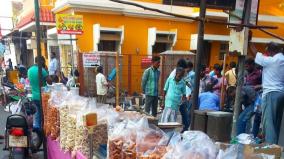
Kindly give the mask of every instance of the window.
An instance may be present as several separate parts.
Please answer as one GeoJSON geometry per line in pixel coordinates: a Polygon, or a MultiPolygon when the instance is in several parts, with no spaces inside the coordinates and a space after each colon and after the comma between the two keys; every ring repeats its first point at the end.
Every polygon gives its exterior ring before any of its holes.
{"type": "Polygon", "coordinates": [[[121,54],[121,46],[123,42],[124,36],[124,27],[122,26],[118,28],[114,28],[100,27],[100,24],[95,24],[93,27],[94,31],[94,35],[93,33],[94,39],[94,51],[99,51],[116,52],[120,52],[121,54]]]}
{"type": "Polygon", "coordinates": [[[153,54],[158,54],[168,50],[167,47],[168,49],[167,43],[162,43],[156,42],[155,45],[154,44],[152,51],[153,49],[153,54]]]}
{"type": "Polygon", "coordinates": [[[113,41],[101,40],[99,44],[98,45],[98,51],[108,51],[115,52],[116,50],[116,41],[113,41]]]}
{"type": "Polygon", "coordinates": [[[225,43],[221,43],[220,47],[219,56],[219,60],[223,60],[224,58],[224,54],[226,54],[229,50],[229,44],[225,43]]]}
{"type": "Polygon", "coordinates": [[[177,31],[176,29],[171,31],[156,31],[158,30],[154,27],[148,29],[148,55],[157,54],[164,52],[168,50],[172,50],[172,49],[176,42],[177,35],[177,31]]]}

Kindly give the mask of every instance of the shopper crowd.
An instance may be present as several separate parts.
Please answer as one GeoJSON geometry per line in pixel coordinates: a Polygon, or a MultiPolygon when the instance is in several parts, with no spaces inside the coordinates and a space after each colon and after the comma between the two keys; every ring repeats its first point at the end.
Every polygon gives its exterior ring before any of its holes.
{"type": "MultiPolygon", "coordinates": [[[[241,112],[237,121],[237,134],[246,133],[253,134],[256,138],[260,133],[261,122],[262,124],[262,130],[266,142],[271,143],[277,143],[279,138],[282,117],[283,113],[284,93],[284,56],[282,50],[278,44],[271,42],[267,46],[264,54],[257,51],[252,43],[250,49],[255,58],[249,57],[245,60],[245,76],[240,79],[237,78],[238,71],[237,62],[231,62],[228,67],[224,68],[219,64],[215,64],[212,70],[205,66],[201,66],[198,105],[199,110],[210,111],[233,111],[235,101],[237,82],[243,80],[244,85],[242,85],[240,103],[241,101],[241,112]]],[[[157,116],[158,94],[163,94],[164,105],[160,120],[162,122],[176,122],[178,113],[182,115],[182,122],[184,127],[182,131],[188,130],[190,123],[190,111],[192,100],[193,90],[195,86],[194,79],[196,75],[193,70],[193,65],[191,61],[187,59],[182,59],[178,60],[176,67],[170,74],[165,83],[164,88],[164,92],[160,92],[158,87],[160,74],[159,68],[160,64],[160,58],[156,56],[152,58],[152,66],[145,70],[142,79],[142,90],[146,97],[145,101],[145,111],[152,114],[153,116],[157,116]]]]}
{"type": "MultiPolygon", "coordinates": [[[[215,64],[211,70],[205,65],[200,66],[201,68],[200,74],[195,74],[192,61],[188,59],[179,59],[175,68],[169,75],[163,87],[163,92],[159,92],[160,74],[160,56],[153,56],[152,61],[152,66],[145,70],[142,77],[141,87],[142,92],[145,96],[145,112],[157,117],[159,112],[158,110],[159,96],[161,93],[163,102],[162,113],[159,117],[161,122],[176,122],[179,112],[182,118],[183,128],[182,132],[187,131],[190,125],[193,90],[196,86],[194,81],[196,76],[200,76],[199,94],[198,101],[198,109],[204,111],[234,111],[234,106],[237,86],[240,80],[244,83],[241,89],[241,106],[241,112],[237,121],[237,134],[246,133],[250,133],[257,137],[260,133],[261,122],[262,124],[262,130],[266,142],[271,143],[277,143],[280,134],[280,130],[283,112],[284,94],[284,56],[282,50],[278,44],[271,42],[266,47],[265,53],[261,53],[257,51],[253,44],[250,44],[250,49],[255,58],[250,57],[245,60],[245,76],[238,78],[238,66],[236,62],[232,62],[223,69],[223,65],[215,64]]],[[[20,82],[25,85],[30,85],[32,91],[33,99],[37,106],[40,111],[40,91],[39,82],[50,85],[59,82],[63,83],[68,87],[76,87],[79,74],[78,70],[71,70],[69,78],[65,77],[64,73],[60,71],[59,64],[55,54],[52,52],[52,58],[47,69],[44,57],[36,57],[35,61],[36,63],[27,70],[24,66],[18,64],[17,68],[20,73],[20,82]],[[38,75],[39,61],[42,65],[42,81],[39,81],[38,75]]],[[[109,85],[110,85],[107,79],[103,73],[103,66],[97,67],[96,84],[98,98],[98,102],[105,103],[109,85]]],[[[41,117],[38,110],[35,116],[34,126],[35,130],[41,130],[41,117]]],[[[8,59],[8,69],[13,69],[12,61],[8,59]]]]}

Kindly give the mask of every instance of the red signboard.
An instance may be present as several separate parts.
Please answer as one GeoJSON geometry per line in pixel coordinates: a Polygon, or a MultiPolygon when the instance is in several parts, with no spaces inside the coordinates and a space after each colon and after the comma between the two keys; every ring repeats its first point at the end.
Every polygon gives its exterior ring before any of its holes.
{"type": "Polygon", "coordinates": [[[150,67],[152,63],[152,58],[147,58],[149,57],[145,58],[142,58],[141,63],[141,68],[144,69],[150,67]]]}

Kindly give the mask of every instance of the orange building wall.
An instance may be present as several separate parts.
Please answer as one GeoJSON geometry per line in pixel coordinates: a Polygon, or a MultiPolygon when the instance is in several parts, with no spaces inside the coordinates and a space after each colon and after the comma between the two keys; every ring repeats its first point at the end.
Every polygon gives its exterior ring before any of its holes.
{"type": "MultiPolygon", "coordinates": [[[[197,31],[195,25],[183,22],[171,22],[166,20],[148,19],[139,18],[122,16],[118,15],[97,14],[89,13],[82,13],[78,12],[77,14],[83,15],[84,23],[84,34],[78,37],[78,48],[83,52],[88,52],[93,51],[93,25],[99,23],[103,27],[112,27],[116,28],[120,26],[124,25],[124,39],[122,47],[122,55],[133,54],[132,62],[131,85],[132,90],[140,91],[140,83],[143,71],[141,68],[141,61],[142,57],[146,57],[147,53],[148,39],[148,28],[152,27],[156,27],[159,31],[168,31],[172,29],[178,29],[177,43],[173,50],[189,50],[190,41],[190,37],[191,33],[195,33],[197,31]],[[136,51],[137,47],[140,53],[136,54],[136,51]]],[[[123,64],[123,72],[122,72],[124,88],[127,88],[128,82],[126,82],[128,77],[127,69],[127,61],[124,61],[123,64]]]]}
{"type": "MultiPolygon", "coordinates": [[[[173,50],[188,50],[190,45],[190,36],[197,33],[197,22],[188,23],[190,22],[179,22],[167,20],[151,19],[136,17],[129,17],[121,15],[113,15],[105,14],[76,12],[75,14],[83,15],[84,21],[84,35],[78,36],[77,46],[81,52],[88,52],[93,51],[93,25],[99,23],[103,27],[112,27],[117,28],[124,25],[124,41],[122,47],[122,55],[132,54],[131,81],[131,86],[132,90],[140,91],[140,83],[143,70],[141,68],[141,59],[147,55],[148,35],[148,28],[155,27],[159,30],[164,31],[168,31],[172,29],[177,29],[177,42],[173,50]],[[135,53],[138,48],[139,52],[135,53]]],[[[281,0],[262,0],[260,4],[260,14],[279,15],[284,15],[283,12],[279,6],[281,0]]],[[[229,35],[229,30],[226,25],[221,25],[206,23],[205,28],[205,34],[229,35]]],[[[213,41],[211,46],[210,61],[210,66],[212,66],[216,63],[223,63],[219,59],[220,41],[213,41]]],[[[283,23],[259,22],[259,25],[269,25],[278,26],[279,30],[268,30],[280,36],[284,37],[283,23]]],[[[127,81],[129,75],[128,75],[127,61],[123,61],[123,66],[122,79],[123,87],[127,88],[129,81],[127,81]]],[[[253,37],[260,37],[271,38],[271,37],[257,30],[253,30],[253,37]]],[[[161,0],[138,0],[143,2],[160,3],[163,1],[161,0]]],[[[237,57],[228,57],[227,64],[231,61],[236,61],[237,57]]],[[[257,47],[263,50],[265,44],[257,44],[257,47]]],[[[45,3],[49,0],[41,0],[45,3]]],[[[62,10],[68,9],[66,8],[62,10]]]]}
{"type": "Polygon", "coordinates": [[[156,3],[161,4],[163,0],[134,0],[137,1],[143,2],[156,3]]]}

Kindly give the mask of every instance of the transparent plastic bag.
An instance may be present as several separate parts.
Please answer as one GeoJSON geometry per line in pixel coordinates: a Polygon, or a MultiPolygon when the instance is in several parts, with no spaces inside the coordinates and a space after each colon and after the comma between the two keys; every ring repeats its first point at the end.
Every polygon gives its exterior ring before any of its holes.
{"type": "MultiPolygon", "coordinates": [[[[138,157],[148,157],[153,154],[154,154],[156,148],[158,149],[162,149],[162,147],[166,147],[167,143],[169,139],[167,135],[161,130],[158,128],[153,126],[153,127],[146,129],[145,129],[142,131],[137,131],[137,138],[136,143],[137,141],[137,146],[136,150],[138,155],[138,157]]],[[[160,158],[161,157],[165,154],[160,154],[160,158]]],[[[159,154],[155,153],[155,157],[159,154]]]]}
{"type": "Polygon", "coordinates": [[[60,132],[59,109],[62,103],[64,102],[66,94],[67,94],[67,90],[64,86],[63,84],[55,84],[52,86],[51,93],[47,110],[47,124],[49,128],[48,130],[47,128],[47,132],[50,132],[50,135],[51,139],[55,140],[56,139],[59,137],[60,132]]]}
{"type": "Polygon", "coordinates": [[[108,145],[109,159],[136,159],[137,155],[136,154],[136,148],[137,132],[143,131],[149,128],[147,120],[147,118],[141,118],[141,119],[137,121],[127,120],[124,121],[119,123],[112,129],[113,131],[114,132],[110,133],[108,145]]]}
{"type": "Polygon", "coordinates": [[[108,158],[111,159],[120,159],[122,156],[122,150],[124,142],[124,137],[123,137],[126,132],[125,133],[126,129],[125,128],[127,124],[127,121],[119,123],[112,129],[114,131],[109,135],[108,148],[108,158]]]}
{"type": "Polygon", "coordinates": [[[41,88],[42,95],[41,93],[42,97],[42,103],[43,115],[44,121],[43,130],[45,135],[48,136],[50,133],[48,122],[48,115],[47,117],[48,109],[48,102],[50,98],[51,88],[48,86],[44,87],[41,88]]]}
{"type": "Polygon", "coordinates": [[[79,151],[86,156],[89,157],[90,149],[89,145],[90,145],[89,135],[88,131],[88,127],[84,126],[83,120],[84,116],[89,113],[96,113],[97,115],[97,125],[94,127],[93,132],[93,152],[97,152],[101,145],[106,145],[108,141],[108,123],[107,121],[109,112],[108,107],[102,107],[98,108],[96,102],[97,101],[93,99],[89,99],[87,103],[86,107],[83,108],[81,112],[79,112],[77,116],[75,144],[75,150],[79,151]]]}
{"type": "Polygon", "coordinates": [[[253,135],[252,134],[248,134],[242,133],[243,134],[239,134],[236,138],[238,142],[238,143],[243,144],[256,144],[256,142],[253,135]]]}
{"type": "Polygon", "coordinates": [[[222,150],[220,150],[218,154],[217,159],[236,159],[238,158],[238,154],[239,150],[238,152],[239,148],[239,145],[233,145],[231,146],[224,151],[222,150]]]}
{"type": "Polygon", "coordinates": [[[87,104],[87,98],[85,98],[77,96],[71,97],[73,98],[66,102],[68,104],[64,104],[65,106],[60,107],[65,111],[64,114],[66,113],[66,115],[67,116],[62,116],[61,120],[63,120],[60,125],[61,127],[60,131],[62,135],[60,135],[61,137],[60,142],[61,140],[61,146],[64,150],[68,150],[72,151],[75,147],[76,144],[75,144],[77,129],[78,116],[80,113],[80,112],[84,111],[84,108],[87,104]],[[66,108],[67,105],[67,109],[66,108]]]}
{"type": "Polygon", "coordinates": [[[208,136],[202,132],[196,131],[185,131],[182,136],[182,140],[178,140],[170,145],[172,148],[168,150],[168,152],[164,155],[163,159],[216,159],[218,152],[218,148],[208,136]]]}
{"type": "Polygon", "coordinates": [[[77,115],[80,110],[84,108],[87,102],[87,98],[84,98],[72,93],[73,92],[67,92],[66,90],[64,97],[61,98],[62,102],[57,106],[58,112],[58,124],[56,125],[60,135],[59,136],[61,150],[62,149],[66,151],[73,150],[75,146],[75,137],[76,129],[77,115]]]}

